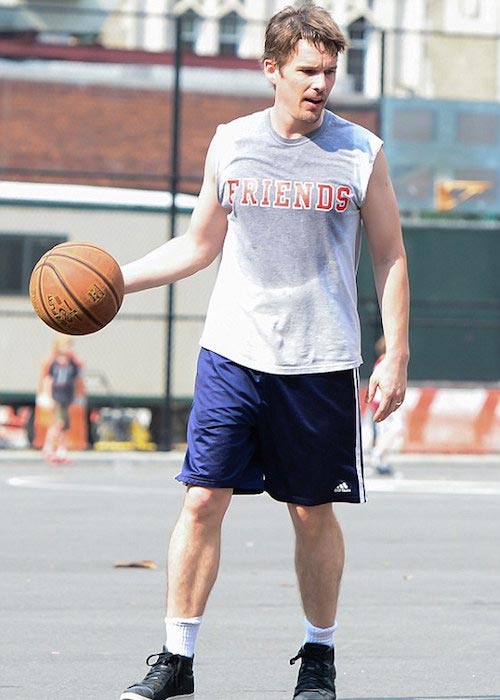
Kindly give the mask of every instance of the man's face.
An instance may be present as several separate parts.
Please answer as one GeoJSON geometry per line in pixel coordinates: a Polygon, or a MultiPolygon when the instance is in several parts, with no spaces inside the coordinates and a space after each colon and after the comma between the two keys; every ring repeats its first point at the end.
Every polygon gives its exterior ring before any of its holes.
{"type": "Polygon", "coordinates": [[[337,55],[326,52],[323,47],[317,48],[307,40],[299,40],[296,51],[280,70],[273,61],[267,60],[264,65],[265,75],[275,87],[275,106],[281,118],[294,125],[297,132],[305,134],[318,127],[321,123],[326,102],[335,83],[337,64],[337,55]]]}

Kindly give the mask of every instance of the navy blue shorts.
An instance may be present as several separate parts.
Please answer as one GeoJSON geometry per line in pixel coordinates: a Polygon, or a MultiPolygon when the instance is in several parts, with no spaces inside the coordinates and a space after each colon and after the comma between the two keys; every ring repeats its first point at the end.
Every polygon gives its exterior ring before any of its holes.
{"type": "Polygon", "coordinates": [[[182,483],[217,488],[231,488],[236,493],[260,493],[265,491],[278,501],[306,505],[317,505],[334,501],[360,503],[366,501],[363,479],[357,369],[317,374],[275,375],[248,369],[203,348],[199,357],[193,404],[188,425],[188,448],[181,472],[176,478],[182,483]]]}

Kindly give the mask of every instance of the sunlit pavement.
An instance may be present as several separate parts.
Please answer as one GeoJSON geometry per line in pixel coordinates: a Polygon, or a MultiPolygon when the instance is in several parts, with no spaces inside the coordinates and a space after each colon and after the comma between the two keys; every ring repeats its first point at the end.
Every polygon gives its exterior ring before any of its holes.
{"type": "MultiPolygon", "coordinates": [[[[164,566],[167,537],[178,515],[184,489],[174,480],[183,454],[77,453],[72,466],[47,466],[37,452],[0,452],[0,518],[2,537],[0,596],[2,626],[0,696],[14,700],[117,698],[125,687],[145,675],[145,656],[159,650],[163,642],[164,566]],[[116,567],[117,563],[136,563],[144,560],[154,561],[156,568],[116,567]]],[[[336,508],[346,536],[347,554],[337,637],[338,697],[348,699],[430,700],[447,698],[477,700],[500,698],[500,457],[406,456],[394,459],[394,477],[368,476],[369,502],[364,506],[342,505],[336,508]]],[[[293,571],[291,531],[286,508],[265,496],[235,497],[224,526],[222,568],[199,637],[195,663],[198,700],[291,699],[297,667],[287,664],[302,642],[302,620],[293,571]]]]}

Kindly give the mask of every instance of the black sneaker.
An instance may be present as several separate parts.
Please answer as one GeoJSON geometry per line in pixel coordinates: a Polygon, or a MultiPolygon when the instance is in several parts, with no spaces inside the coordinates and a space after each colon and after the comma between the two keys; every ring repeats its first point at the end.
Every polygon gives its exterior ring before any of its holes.
{"type": "Polygon", "coordinates": [[[120,700],[165,700],[169,698],[194,698],[193,658],[172,654],[164,648],[161,653],[149,656],[146,661],[147,665],[151,667],[144,679],[140,682],[131,686],[120,696],[120,700]]]}
{"type": "Polygon", "coordinates": [[[335,683],[336,673],[334,663],[334,648],[322,644],[306,643],[290,661],[292,665],[300,658],[302,661],[297,683],[292,700],[336,700],[335,683]]]}

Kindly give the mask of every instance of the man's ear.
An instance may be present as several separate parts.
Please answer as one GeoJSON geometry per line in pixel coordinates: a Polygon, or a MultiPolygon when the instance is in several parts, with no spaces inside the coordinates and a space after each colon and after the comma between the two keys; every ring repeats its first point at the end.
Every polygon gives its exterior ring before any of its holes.
{"type": "Polygon", "coordinates": [[[269,59],[265,59],[263,63],[263,68],[265,77],[272,83],[270,84],[276,85],[277,79],[279,75],[279,69],[277,65],[275,60],[269,59]]]}

